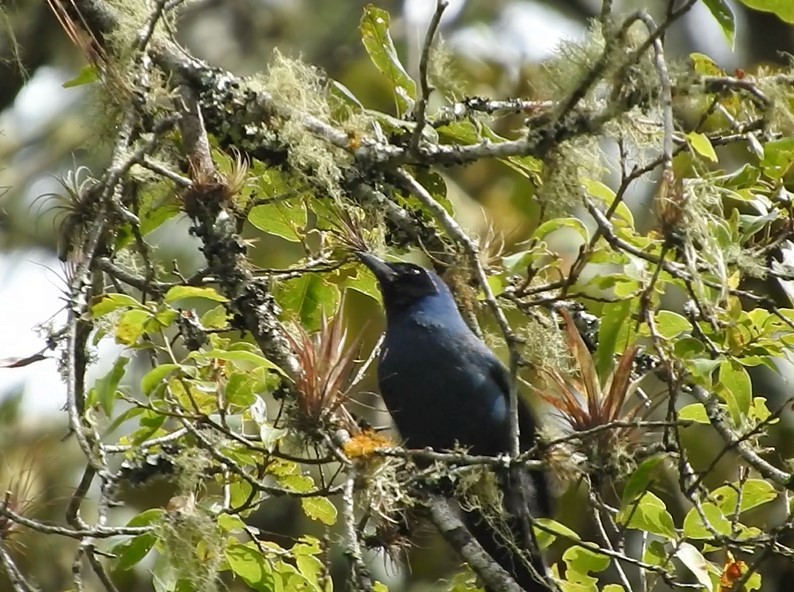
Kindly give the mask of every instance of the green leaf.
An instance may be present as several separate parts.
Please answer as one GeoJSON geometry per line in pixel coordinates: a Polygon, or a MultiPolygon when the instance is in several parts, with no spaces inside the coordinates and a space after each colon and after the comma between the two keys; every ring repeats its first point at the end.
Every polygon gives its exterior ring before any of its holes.
{"type": "Polygon", "coordinates": [[[293,546],[293,552],[295,555],[295,563],[300,575],[311,585],[313,589],[320,592],[324,589],[319,586],[320,579],[325,571],[325,567],[322,561],[317,557],[296,552],[293,546]]]}
{"type": "Polygon", "coordinates": [[[314,481],[309,475],[295,474],[290,474],[279,478],[279,483],[285,488],[297,493],[309,493],[314,487],[314,481]]]}
{"type": "Polygon", "coordinates": [[[146,510],[135,516],[128,521],[127,526],[132,527],[139,527],[152,525],[160,521],[165,516],[165,510],[158,508],[151,508],[146,510]]]}
{"type": "Polygon", "coordinates": [[[152,410],[145,410],[141,415],[139,422],[140,428],[130,435],[130,441],[134,444],[139,444],[151,438],[161,427],[165,422],[167,416],[152,410]]]}
{"type": "Polygon", "coordinates": [[[657,334],[666,339],[673,339],[684,333],[691,331],[692,327],[690,322],[683,316],[671,311],[661,310],[655,316],[657,334]]]}
{"type": "MultiPolygon", "coordinates": [[[[170,327],[179,316],[179,312],[169,307],[159,309],[154,315],[153,319],[160,328],[170,327]]],[[[150,331],[153,327],[149,327],[150,331]]]]}
{"type": "Polygon", "coordinates": [[[137,417],[142,414],[143,414],[144,410],[136,407],[131,407],[116,416],[105,429],[102,436],[107,436],[111,434],[127,421],[137,417]]]}
{"type": "Polygon", "coordinates": [[[231,505],[236,508],[250,502],[253,490],[253,486],[247,481],[242,479],[231,483],[229,489],[231,505]]]}
{"type": "Polygon", "coordinates": [[[790,24],[794,24],[794,3],[789,0],[739,0],[745,5],[753,9],[760,11],[773,13],[783,21],[790,24]]]}
{"type": "Polygon", "coordinates": [[[287,315],[291,316],[310,332],[319,329],[323,314],[330,316],[337,308],[340,296],[338,287],[325,281],[320,274],[312,273],[305,273],[299,277],[285,282],[279,286],[275,293],[276,300],[287,315]]]}
{"type": "Polygon", "coordinates": [[[688,420],[703,424],[707,424],[710,423],[705,407],[700,403],[692,403],[679,410],[678,415],[679,419],[684,420],[688,420]]]}
{"type": "Polygon", "coordinates": [[[723,34],[732,51],[734,47],[735,37],[735,16],[730,6],[726,0],[703,0],[703,2],[710,12],[712,16],[717,22],[721,28],[723,34]]]}
{"type": "MultiPolygon", "coordinates": [[[[683,530],[685,537],[693,539],[709,539],[713,537],[712,531],[708,529],[695,506],[688,513],[683,522],[683,530]]],[[[716,533],[724,535],[730,535],[731,531],[731,525],[728,519],[724,516],[722,511],[714,504],[709,502],[704,502],[700,506],[708,524],[716,533]]]]}
{"type": "Polygon", "coordinates": [[[629,478],[625,485],[622,497],[622,505],[627,506],[639,496],[645,492],[652,481],[657,468],[661,464],[665,457],[661,455],[657,455],[644,460],[629,478]]]}
{"type": "MultiPolygon", "coordinates": [[[[160,227],[166,221],[178,215],[182,211],[176,203],[167,203],[153,209],[148,209],[140,213],[140,231],[142,235],[146,235],[160,227]]],[[[171,193],[175,193],[174,188],[169,186],[171,193]]],[[[135,236],[130,232],[131,239],[135,236]]]]}
{"type": "Polygon", "coordinates": [[[273,203],[254,206],[248,214],[248,221],[258,229],[266,233],[277,236],[292,242],[300,242],[303,238],[307,223],[307,209],[303,201],[290,200],[292,201],[280,201],[273,203]]]}
{"type": "Polygon", "coordinates": [[[167,377],[174,371],[179,369],[181,367],[176,364],[161,364],[148,372],[141,380],[141,390],[145,396],[149,396],[163,381],[167,377]]]}
{"type": "Polygon", "coordinates": [[[712,374],[720,365],[722,361],[709,358],[693,358],[685,360],[685,367],[699,383],[705,386],[710,387],[712,383],[712,374]]]}
{"type": "Polygon", "coordinates": [[[670,539],[675,539],[677,535],[674,522],[663,501],[652,492],[646,491],[635,504],[621,509],[617,516],[617,521],[629,528],[644,531],[670,539]]]}
{"type": "Polygon", "coordinates": [[[217,523],[218,527],[227,532],[240,532],[244,530],[246,526],[244,521],[237,515],[232,515],[224,513],[217,516],[217,523]]]}
{"type": "Polygon", "coordinates": [[[749,412],[752,402],[752,386],[748,372],[740,363],[734,360],[725,360],[720,364],[719,377],[719,383],[723,388],[717,389],[717,394],[722,396],[725,400],[735,425],[740,425],[749,412]]]}
{"type": "Polygon", "coordinates": [[[337,510],[331,501],[324,497],[303,497],[301,501],[302,508],[305,514],[310,518],[321,522],[326,525],[331,526],[336,523],[337,515],[337,510]]]}
{"type": "Polygon", "coordinates": [[[365,107],[361,102],[348,87],[336,80],[330,80],[329,91],[332,96],[340,101],[363,111],[365,107]]]}
{"type": "MultiPolygon", "coordinates": [[[[739,509],[740,513],[772,501],[776,499],[778,495],[773,486],[765,480],[757,479],[748,479],[744,484],[742,488],[741,504],[739,509]]],[[[737,482],[730,485],[722,486],[712,491],[709,497],[715,501],[722,512],[727,515],[732,515],[736,512],[736,508],[738,500],[738,495],[737,491],[741,484],[737,482]]]]}
{"type": "Polygon", "coordinates": [[[669,563],[664,544],[658,540],[651,540],[645,549],[642,560],[647,563],[654,565],[661,566],[669,563]]]}
{"type": "Polygon", "coordinates": [[[725,71],[716,64],[710,56],[697,52],[693,52],[689,56],[695,73],[707,76],[725,76],[725,71]]]}
{"type": "MultiPolygon", "coordinates": [[[[600,200],[609,208],[612,206],[616,198],[616,194],[610,187],[599,181],[589,179],[585,179],[581,182],[590,195],[600,200]]],[[[622,200],[615,209],[615,214],[617,218],[625,222],[630,228],[634,228],[634,220],[631,211],[622,200]]]]}
{"type": "Polygon", "coordinates": [[[275,580],[271,564],[258,550],[246,545],[234,544],[225,549],[225,556],[231,570],[247,584],[256,590],[263,591],[270,591],[275,590],[275,580]]]}
{"type": "Polygon", "coordinates": [[[229,351],[218,349],[214,349],[207,352],[191,352],[189,357],[193,359],[207,360],[214,359],[233,362],[237,366],[243,368],[247,364],[252,364],[257,367],[273,370],[286,377],[286,373],[274,363],[260,355],[244,350],[237,350],[229,351]]]}
{"type": "Polygon", "coordinates": [[[226,382],[225,397],[227,404],[237,406],[244,409],[249,408],[257,399],[254,389],[256,381],[246,373],[238,372],[233,372],[226,382]]]}
{"type": "Polygon", "coordinates": [[[99,403],[107,417],[111,417],[116,396],[116,392],[120,381],[124,375],[126,366],[129,362],[129,358],[121,356],[116,360],[112,369],[103,377],[97,380],[92,390],[94,396],[89,395],[90,399],[99,403]]]}
{"type": "Polygon", "coordinates": [[[535,520],[537,524],[534,528],[536,539],[541,550],[547,548],[556,540],[558,536],[562,536],[569,540],[581,540],[581,537],[577,533],[566,526],[550,518],[539,518],[535,520]],[[539,525],[544,528],[539,528],[539,525]]]}
{"type": "MultiPolygon", "coordinates": [[[[541,173],[544,167],[541,161],[531,156],[510,156],[499,160],[508,167],[526,179],[531,183],[526,188],[529,192],[534,192],[535,188],[542,184],[542,180],[541,173]]],[[[531,194],[525,196],[529,198],[531,194]]]]}
{"type": "Polygon", "coordinates": [[[199,298],[206,299],[218,302],[228,302],[228,298],[218,293],[214,288],[208,287],[184,286],[174,286],[168,290],[165,296],[165,302],[169,304],[181,299],[194,298],[199,298]]]}
{"type": "Polygon", "coordinates": [[[139,309],[144,307],[135,299],[125,294],[115,293],[103,295],[100,300],[91,306],[91,314],[93,318],[99,318],[120,309],[125,308],[139,309]]]}
{"type": "Polygon", "coordinates": [[[322,546],[321,548],[320,540],[310,535],[304,535],[299,538],[299,542],[293,545],[291,550],[294,555],[319,555],[324,552],[322,546]]]}
{"type": "Polygon", "coordinates": [[[179,567],[165,554],[161,553],[156,556],[155,563],[151,571],[154,592],[177,592],[177,588],[179,581],[180,572],[179,567]]]}
{"type": "Polygon", "coordinates": [[[218,305],[205,313],[201,316],[200,321],[203,328],[210,329],[221,329],[226,328],[229,315],[227,309],[222,305],[218,305]]]}
{"type": "Polygon", "coordinates": [[[631,303],[628,299],[620,302],[606,304],[602,311],[598,335],[598,345],[596,350],[595,359],[597,374],[603,380],[608,375],[614,364],[614,355],[618,348],[618,339],[626,323],[631,311],[631,303]]]}
{"type": "Polygon", "coordinates": [[[704,344],[699,339],[692,337],[680,337],[674,340],[674,353],[676,357],[683,359],[688,359],[700,357],[706,350],[704,344]]]}
{"type": "Polygon", "coordinates": [[[482,128],[476,126],[470,121],[455,121],[438,128],[438,132],[441,138],[446,141],[466,145],[471,145],[483,141],[483,136],[480,130],[482,128]]]}
{"type": "MultiPolygon", "coordinates": [[[[448,191],[446,182],[440,174],[431,170],[420,168],[415,174],[416,180],[429,191],[432,196],[444,209],[449,214],[454,216],[454,206],[448,195],[448,191]]],[[[417,204],[422,211],[426,211],[424,207],[417,200],[417,204]]]]}
{"type": "Polygon", "coordinates": [[[774,180],[782,178],[790,168],[794,160],[794,137],[788,137],[782,139],[769,142],[764,145],[764,155],[760,164],[765,174],[774,180]]]}
{"type": "Polygon", "coordinates": [[[366,6],[360,24],[360,30],[363,44],[371,60],[378,70],[386,76],[394,93],[398,116],[401,116],[413,108],[413,100],[416,96],[416,84],[406,71],[400,61],[389,31],[390,17],[388,12],[370,4],[366,6]]]}
{"type": "Polygon", "coordinates": [[[155,535],[151,533],[146,533],[115,545],[112,549],[112,553],[117,557],[116,569],[124,571],[128,570],[141,561],[149,552],[157,541],[155,535]]]}
{"type": "Polygon", "coordinates": [[[539,249],[531,249],[533,250],[520,251],[516,253],[502,257],[502,263],[507,270],[513,273],[521,273],[526,272],[533,263],[542,257],[546,257],[546,251],[539,249]]]}
{"type": "MultiPolygon", "coordinates": [[[[164,180],[157,182],[149,182],[142,184],[137,194],[136,202],[138,206],[136,211],[139,221],[137,229],[143,237],[158,228],[166,221],[180,213],[181,209],[175,199],[176,191],[173,183],[169,180],[164,180]]],[[[116,252],[123,250],[136,240],[136,236],[131,225],[128,223],[123,225],[117,230],[114,242],[116,252]]]]}
{"type": "Polygon", "coordinates": [[[576,218],[555,218],[540,225],[533,234],[533,239],[542,240],[549,234],[562,228],[569,228],[575,230],[585,242],[590,237],[586,227],[582,221],[576,218]]]}
{"type": "Polygon", "coordinates": [[[753,405],[750,410],[749,418],[756,423],[769,421],[770,424],[776,423],[780,420],[777,418],[769,420],[770,416],[772,415],[768,408],[766,399],[763,397],[753,397],[753,405]]]}
{"type": "Polygon", "coordinates": [[[609,557],[577,545],[574,545],[566,550],[563,555],[563,559],[567,565],[569,569],[581,574],[598,573],[607,569],[611,561],[609,557]]]}
{"type": "Polygon", "coordinates": [[[569,549],[564,553],[563,558],[569,566],[582,573],[597,573],[607,569],[611,561],[609,557],[603,554],[575,545],[569,549]]]}
{"type": "Polygon", "coordinates": [[[379,301],[381,297],[376,278],[372,273],[365,272],[361,269],[357,269],[355,275],[347,277],[343,285],[347,289],[354,290],[367,296],[374,300],[379,301]]]}
{"type": "Polygon", "coordinates": [[[697,132],[690,132],[687,136],[687,140],[694,151],[705,158],[713,162],[718,162],[718,157],[708,137],[704,134],[697,132]]]}
{"type": "Polygon", "coordinates": [[[99,74],[96,68],[93,65],[89,64],[82,67],[76,77],[62,84],[62,88],[72,88],[92,83],[99,80],[99,74]]]}
{"type": "Polygon", "coordinates": [[[117,343],[125,345],[135,345],[145,331],[145,325],[153,316],[151,311],[144,309],[133,309],[125,312],[120,319],[115,328],[115,338],[117,343]]]}

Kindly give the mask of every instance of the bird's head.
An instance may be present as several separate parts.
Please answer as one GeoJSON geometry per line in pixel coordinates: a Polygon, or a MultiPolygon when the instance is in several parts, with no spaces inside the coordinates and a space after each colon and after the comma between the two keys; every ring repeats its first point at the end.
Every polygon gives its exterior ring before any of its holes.
{"type": "Polygon", "coordinates": [[[409,308],[419,302],[437,296],[446,296],[450,303],[454,308],[454,303],[446,287],[439,277],[433,272],[415,264],[398,262],[394,263],[384,261],[366,252],[358,252],[357,256],[373,273],[378,281],[383,298],[387,315],[391,316],[409,308]]]}

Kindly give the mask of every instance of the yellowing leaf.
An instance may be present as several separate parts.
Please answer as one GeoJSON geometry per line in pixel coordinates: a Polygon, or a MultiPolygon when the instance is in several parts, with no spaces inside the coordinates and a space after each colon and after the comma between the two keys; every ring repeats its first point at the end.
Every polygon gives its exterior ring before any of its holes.
{"type": "Polygon", "coordinates": [[[327,498],[321,497],[305,497],[301,499],[301,503],[304,513],[311,519],[319,521],[328,526],[335,524],[337,517],[337,509],[327,498]]]}
{"type": "Polygon", "coordinates": [[[794,24],[794,3],[790,0],[739,0],[745,5],[756,10],[773,13],[783,21],[790,24],[794,24]]]}
{"type": "Polygon", "coordinates": [[[707,159],[713,162],[718,162],[718,157],[710,141],[706,135],[698,132],[690,132],[687,136],[688,142],[695,152],[707,159]]]}
{"type": "Polygon", "coordinates": [[[168,290],[165,296],[165,302],[169,304],[178,300],[190,298],[199,298],[206,299],[218,302],[227,302],[228,298],[220,294],[214,289],[210,287],[184,286],[174,286],[168,290]]]}
{"type": "Polygon", "coordinates": [[[97,318],[106,315],[122,308],[142,308],[142,305],[134,298],[125,294],[115,293],[111,293],[103,296],[91,306],[91,313],[92,317],[97,318]]]}
{"type": "Polygon", "coordinates": [[[678,413],[679,419],[693,421],[697,423],[706,424],[710,423],[705,407],[700,403],[692,403],[682,408],[678,413]]]}
{"type": "Polygon", "coordinates": [[[133,309],[124,313],[116,326],[115,334],[115,338],[118,343],[125,345],[134,345],[144,333],[146,322],[153,317],[152,313],[148,310],[144,309],[133,309]]]}
{"type": "Polygon", "coordinates": [[[225,557],[232,572],[238,576],[247,584],[257,590],[274,590],[274,580],[271,565],[259,551],[247,545],[234,544],[225,550],[225,557]]]}

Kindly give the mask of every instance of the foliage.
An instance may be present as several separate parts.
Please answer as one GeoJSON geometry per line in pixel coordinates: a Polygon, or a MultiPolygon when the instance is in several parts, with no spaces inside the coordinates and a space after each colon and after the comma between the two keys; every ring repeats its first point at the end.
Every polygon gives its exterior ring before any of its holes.
{"type": "MultiPolygon", "coordinates": [[[[776,401],[760,387],[760,371],[778,371],[794,342],[792,192],[794,75],[789,68],[731,75],[701,53],[676,64],[666,58],[662,36],[696,1],[680,2],[657,23],[643,10],[624,17],[606,10],[581,44],[568,44],[545,73],[554,80],[553,97],[504,99],[439,97],[427,83],[433,28],[415,76],[403,65],[385,9],[367,5],[358,27],[364,49],[390,96],[381,110],[313,66],[275,52],[265,75],[241,78],[192,58],[168,38],[174,9],[121,11],[119,3],[74,0],[80,19],[51,2],[72,33],[80,30],[91,66],[68,85],[86,86],[117,101],[112,154],[107,171],[90,176],[82,166],[63,182],[62,254],[75,265],[67,290],[69,321],[51,340],[61,353],[70,429],[88,463],[83,482],[68,504],[68,525],[56,529],[28,517],[28,503],[14,491],[4,501],[0,540],[27,526],[42,540],[59,535],[81,540],[80,551],[104,584],[151,559],[151,584],[157,592],[220,589],[227,585],[259,590],[333,590],[331,541],[342,541],[346,585],[354,589],[385,590],[371,575],[364,550],[401,551],[431,488],[480,479],[493,464],[458,451],[406,451],[373,429],[358,410],[378,344],[357,334],[344,312],[374,311],[378,297],[374,282],[350,252],[382,247],[392,256],[426,256],[454,287],[466,317],[481,332],[493,332],[493,316],[519,379],[529,380],[551,419],[538,450],[513,462],[543,462],[597,527],[566,514],[536,520],[535,528],[560,590],[650,590],[687,583],[707,590],[762,589],[765,560],[791,558],[792,451],[767,449],[791,400],[776,401]],[[456,220],[455,167],[495,160],[519,188],[510,205],[528,219],[521,241],[507,240],[497,256],[456,220]],[[177,218],[186,221],[204,260],[194,275],[166,271],[155,250],[155,236],[177,218]],[[170,486],[167,504],[144,504],[125,525],[112,506],[121,490],[153,483],[170,486]],[[258,512],[277,511],[287,499],[306,519],[289,543],[253,525],[258,512]],[[104,377],[84,385],[90,355],[102,339],[112,339],[124,349],[104,377]],[[259,249],[277,252],[275,267],[259,267],[253,257],[259,249]],[[93,481],[97,521],[82,518],[93,481]],[[637,199],[646,180],[655,183],[649,209],[637,199]],[[144,107],[117,89],[140,89],[144,107]],[[526,119],[504,127],[499,119],[516,112],[526,119]],[[601,176],[607,168],[619,173],[612,187],[601,176]],[[698,444],[717,440],[716,451],[698,444]]],[[[725,0],[701,0],[732,44],[736,29],[733,10],[725,0]]],[[[789,1],[741,0],[744,4],[794,23],[789,1]]],[[[21,591],[29,580],[3,550],[3,566],[21,591]]],[[[450,590],[471,590],[477,582],[467,571],[451,579],[450,590]]]]}

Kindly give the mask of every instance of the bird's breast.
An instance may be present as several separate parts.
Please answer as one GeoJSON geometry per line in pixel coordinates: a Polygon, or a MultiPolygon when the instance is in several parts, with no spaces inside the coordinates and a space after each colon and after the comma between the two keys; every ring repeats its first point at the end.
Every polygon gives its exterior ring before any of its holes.
{"type": "Polygon", "coordinates": [[[500,442],[506,442],[509,429],[507,400],[496,383],[469,335],[448,331],[423,324],[416,324],[388,329],[378,368],[379,383],[382,396],[406,444],[413,448],[431,447],[438,449],[449,449],[458,444],[472,448],[476,453],[495,454],[502,451],[500,442]]]}

